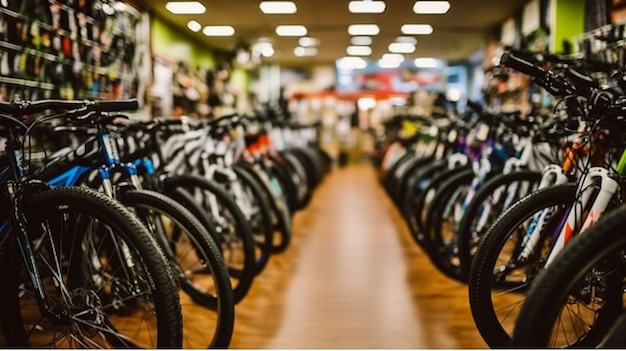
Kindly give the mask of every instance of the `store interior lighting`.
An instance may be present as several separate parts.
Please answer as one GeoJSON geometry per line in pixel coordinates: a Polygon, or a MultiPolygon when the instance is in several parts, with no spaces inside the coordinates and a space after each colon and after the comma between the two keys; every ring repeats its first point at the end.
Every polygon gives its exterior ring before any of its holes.
{"type": "Polygon", "coordinates": [[[206,9],[202,3],[195,1],[183,1],[179,2],[173,1],[175,2],[167,2],[165,6],[167,10],[174,14],[201,14],[205,13],[206,9]]]}
{"type": "Polygon", "coordinates": [[[386,10],[386,5],[384,1],[364,0],[349,1],[348,8],[350,13],[382,13],[386,10]]]}
{"type": "Polygon", "coordinates": [[[198,32],[202,29],[202,25],[198,22],[194,20],[192,20],[187,23],[188,30],[189,29],[194,32],[198,32]]]}
{"type": "Polygon", "coordinates": [[[371,37],[367,36],[353,36],[355,37],[351,37],[351,42],[350,40],[351,45],[364,46],[371,45],[373,41],[371,37]]]}
{"type": "Polygon", "coordinates": [[[262,1],[259,5],[260,10],[265,14],[293,14],[297,12],[297,8],[296,4],[292,1],[262,1]]]}
{"type": "Polygon", "coordinates": [[[235,32],[235,30],[232,26],[224,25],[218,25],[214,26],[205,26],[202,31],[204,35],[209,36],[233,36],[235,32]]]}
{"type": "Polygon", "coordinates": [[[432,34],[433,30],[432,26],[428,24],[405,24],[401,26],[401,31],[403,34],[410,35],[427,35],[432,34]]]}
{"type": "Polygon", "coordinates": [[[353,24],[348,27],[348,32],[349,34],[354,36],[373,35],[378,35],[380,32],[380,28],[375,24],[353,24]]]}
{"type": "Polygon", "coordinates": [[[367,56],[371,55],[372,51],[372,49],[368,46],[348,46],[346,50],[347,54],[351,56],[367,56]]]}
{"type": "Polygon", "coordinates": [[[417,14],[443,14],[447,13],[450,8],[450,3],[447,1],[436,1],[426,0],[424,1],[416,1],[413,7],[413,11],[417,14]]]}
{"type": "Polygon", "coordinates": [[[306,27],[302,25],[280,25],[276,27],[276,34],[280,36],[305,36],[308,32],[306,27]]]}

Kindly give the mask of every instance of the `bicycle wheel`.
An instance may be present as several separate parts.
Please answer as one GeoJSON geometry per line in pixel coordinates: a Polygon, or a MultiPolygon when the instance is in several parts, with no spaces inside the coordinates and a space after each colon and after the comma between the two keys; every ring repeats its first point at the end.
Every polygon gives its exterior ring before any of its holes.
{"type": "Polygon", "coordinates": [[[467,281],[472,260],[480,239],[491,225],[506,209],[533,190],[541,178],[541,173],[532,171],[522,171],[498,175],[486,182],[476,193],[465,211],[457,230],[458,246],[458,255],[460,270],[460,277],[463,281],[467,281]]]}
{"type": "Polygon", "coordinates": [[[259,274],[265,267],[269,261],[272,251],[272,243],[274,232],[272,219],[271,204],[264,194],[262,187],[250,174],[236,167],[232,169],[237,175],[239,181],[242,186],[248,209],[247,217],[255,240],[256,274],[259,274]]]}
{"type": "Polygon", "coordinates": [[[457,233],[458,217],[462,215],[462,204],[469,191],[471,191],[471,185],[474,174],[472,171],[468,170],[457,174],[443,183],[435,194],[428,212],[426,226],[430,230],[424,234],[428,234],[431,247],[430,258],[434,265],[444,274],[456,280],[461,280],[458,256],[458,240],[457,233]]]}
{"type": "MultiPolygon", "coordinates": [[[[520,312],[513,332],[512,345],[527,348],[542,347],[574,347],[589,348],[602,347],[604,340],[624,310],[624,279],[626,275],[625,251],[626,241],[622,228],[626,225],[626,207],[621,207],[606,215],[583,234],[572,239],[550,266],[539,275],[529,290],[523,307],[520,312]]],[[[608,347],[624,347],[624,344],[603,344],[608,347]]],[[[613,343],[617,340],[614,335],[610,338],[613,343]]]]}
{"type": "Polygon", "coordinates": [[[537,274],[542,268],[550,248],[551,236],[560,227],[569,207],[575,202],[576,184],[562,184],[542,189],[520,200],[506,211],[487,232],[480,242],[471,267],[468,286],[471,312],[475,323],[481,335],[490,347],[508,347],[510,338],[520,308],[524,301],[527,288],[537,274]],[[535,214],[544,213],[544,209],[551,212],[550,218],[541,229],[542,237],[532,255],[526,260],[520,259],[521,244],[527,233],[531,220],[535,214]]]}
{"type": "MultiPolygon", "coordinates": [[[[28,236],[36,256],[28,257],[39,267],[41,278],[36,283],[43,289],[49,310],[42,312],[35,297],[37,293],[22,265],[22,260],[17,249],[5,251],[0,297],[1,323],[8,347],[109,348],[182,348],[182,332],[181,309],[175,281],[165,258],[157,244],[139,220],[119,203],[94,190],[83,188],[61,188],[38,192],[24,201],[28,236]]],[[[13,248],[18,245],[13,239],[13,248]]]]}
{"type": "Polygon", "coordinates": [[[272,240],[272,253],[280,253],[287,249],[290,243],[292,232],[290,215],[286,203],[285,199],[278,194],[279,190],[272,186],[270,176],[261,170],[256,169],[253,165],[241,162],[232,167],[241,171],[246,172],[254,178],[260,184],[263,191],[271,206],[273,228],[274,228],[272,240]]]}
{"type": "Polygon", "coordinates": [[[211,347],[224,348],[228,347],[232,335],[234,320],[234,308],[233,293],[224,261],[216,244],[206,230],[192,214],[178,203],[159,193],[147,190],[126,189],[120,192],[119,200],[125,205],[131,207],[153,235],[163,250],[182,289],[185,294],[181,294],[181,304],[183,316],[183,347],[195,349],[211,347]]]}
{"type": "MultiPolygon", "coordinates": [[[[255,244],[253,234],[249,224],[233,198],[218,184],[198,176],[188,175],[169,177],[163,182],[167,193],[179,187],[191,194],[196,204],[201,206],[209,217],[217,230],[217,243],[231,278],[235,303],[240,302],[248,292],[254,279],[256,270],[255,253],[255,244]]],[[[181,196],[179,201],[186,201],[181,196]]]]}

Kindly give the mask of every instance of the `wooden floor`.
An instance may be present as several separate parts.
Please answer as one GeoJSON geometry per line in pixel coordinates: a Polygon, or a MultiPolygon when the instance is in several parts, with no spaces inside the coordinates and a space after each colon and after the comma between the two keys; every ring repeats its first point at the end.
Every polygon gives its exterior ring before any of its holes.
{"type": "Polygon", "coordinates": [[[265,271],[256,279],[249,295],[236,308],[236,317],[232,348],[454,348],[486,348],[473,323],[468,306],[466,286],[448,279],[434,269],[425,255],[412,240],[398,213],[378,183],[374,168],[366,163],[334,169],[318,188],[310,205],[294,217],[294,241],[286,252],[273,257],[265,271]]]}

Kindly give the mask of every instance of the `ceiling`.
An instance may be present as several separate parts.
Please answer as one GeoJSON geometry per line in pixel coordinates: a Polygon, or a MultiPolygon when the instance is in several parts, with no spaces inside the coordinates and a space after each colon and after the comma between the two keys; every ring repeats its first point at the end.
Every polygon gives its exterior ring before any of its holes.
{"type": "Polygon", "coordinates": [[[430,24],[433,28],[433,34],[416,37],[418,41],[416,51],[406,57],[436,57],[451,61],[460,61],[466,59],[479,50],[490,33],[496,32],[500,24],[520,10],[528,0],[450,0],[450,10],[444,15],[417,15],[412,11],[414,0],[386,0],[386,10],[381,14],[354,14],[348,13],[348,0],[294,0],[297,6],[297,13],[286,15],[264,15],[259,8],[259,0],[199,0],[206,6],[206,13],[198,15],[174,15],[165,9],[166,0],[150,0],[147,4],[158,17],[185,31],[201,45],[223,50],[232,50],[239,39],[252,43],[261,37],[271,38],[276,54],[263,60],[275,62],[287,66],[307,66],[332,63],[337,58],[346,56],[346,49],[350,44],[350,36],[347,30],[348,24],[375,23],[380,26],[380,34],[375,36],[371,46],[372,54],[368,58],[374,60],[379,59],[387,50],[388,45],[397,37],[402,35],[400,28],[404,23],[419,23],[430,24]],[[294,55],[294,49],[298,44],[298,37],[280,37],[275,34],[275,27],[282,24],[301,24],[307,27],[309,37],[319,38],[318,54],[313,57],[298,57],[294,55]],[[195,33],[186,28],[189,20],[194,20],[203,25],[232,25],[235,29],[235,35],[231,37],[207,37],[201,32],[195,33]]]}

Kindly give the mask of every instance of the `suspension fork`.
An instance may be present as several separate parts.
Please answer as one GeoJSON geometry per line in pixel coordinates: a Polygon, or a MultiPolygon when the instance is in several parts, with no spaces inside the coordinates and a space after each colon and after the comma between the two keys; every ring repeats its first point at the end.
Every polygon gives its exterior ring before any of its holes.
{"type": "MultiPolygon", "coordinates": [[[[545,225],[551,217],[554,212],[552,209],[544,209],[544,210],[537,212],[532,218],[521,245],[522,249],[518,257],[518,260],[525,261],[535,252],[536,246],[541,236],[541,232],[545,225]]],[[[568,179],[564,167],[554,164],[544,167],[538,189],[543,189],[553,185],[558,185],[567,183],[568,179]]]]}
{"type": "MultiPolygon", "coordinates": [[[[65,318],[64,314],[55,313],[47,302],[45,289],[42,282],[42,278],[35,258],[36,256],[25,225],[26,221],[25,216],[20,206],[13,206],[13,210],[11,216],[12,226],[16,232],[16,238],[19,250],[28,273],[29,279],[34,289],[38,306],[41,313],[52,320],[60,322],[65,318]]],[[[21,194],[18,194],[18,185],[16,181],[8,181],[6,187],[10,202],[13,204],[20,200],[21,194]]],[[[54,252],[50,253],[54,256],[55,271],[60,272],[60,265],[57,259],[58,255],[53,244],[51,246],[54,252]]],[[[60,290],[65,288],[61,282],[57,282],[60,290]]],[[[54,277],[54,279],[59,279],[59,277],[54,277]]],[[[64,291],[65,295],[69,292],[64,291]]]]}
{"type": "Polygon", "coordinates": [[[593,202],[585,220],[580,227],[579,233],[583,232],[602,216],[608,205],[611,199],[616,192],[619,184],[609,176],[609,170],[602,167],[592,167],[584,176],[583,182],[579,182],[577,194],[580,194],[569,213],[565,222],[565,226],[561,229],[558,235],[546,262],[546,268],[553,260],[575,233],[581,222],[583,212],[589,205],[591,198],[595,191],[595,185],[599,185],[600,189],[597,196],[593,202]]]}

